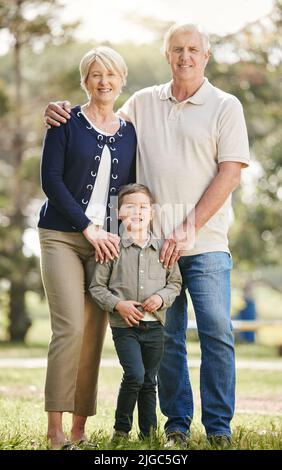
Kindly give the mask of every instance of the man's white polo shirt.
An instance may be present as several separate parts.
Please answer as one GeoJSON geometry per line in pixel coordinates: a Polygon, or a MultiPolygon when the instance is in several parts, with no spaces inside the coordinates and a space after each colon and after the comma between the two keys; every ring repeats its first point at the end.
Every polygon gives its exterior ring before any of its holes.
{"type": "MultiPolygon", "coordinates": [[[[242,106],[237,98],[215,87],[205,78],[203,84],[193,96],[182,102],[177,102],[171,93],[171,82],[143,89],[135,93],[121,108],[123,115],[131,121],[136,129],[138,146],[137,153],[137,181],[148,186],[153,193],[161,211],[157,209],[154,230],[159,238],[161,229],[164,236],[168,236],[174,227],[178,226],[197,203],[218,172],[218,164],[225,161],[242,162],[245,167],[249,165],[249,149],[247,131],[242,106]]],[[[231,195],[219,210],[202,228],[197,235],[194,247],[184,253],[190,255],[213,251],[229,251],[227,234],[230,223],[231,195]]]]}

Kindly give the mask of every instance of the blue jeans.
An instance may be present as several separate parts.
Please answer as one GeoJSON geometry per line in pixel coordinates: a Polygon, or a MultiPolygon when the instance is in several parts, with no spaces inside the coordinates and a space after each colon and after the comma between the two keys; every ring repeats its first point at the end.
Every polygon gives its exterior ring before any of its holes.
{"type": "Polygon", "coordinates": [[[235,367],[234,344],[230,314],[230,271],[232,267],[232,260],[229,254],[225,252],[210,252],[202,254],[180,257],[179,264],[183,281],[182,291],[167,312],[165,331],[165,349],[158,376],[159,395],[161,411],[168,418],[165,427],[166,433],[178,430],[185,433],[189,430],[193,415],[193,398],[187,364],[186,338],[187,322],[187,299],[184,289],[188,288],[193,304],[195,312],[201,348],[200,387],[202,414],[202,422],[208,435],[231,435],[230,422],[234,413],[235,391],[235,367]]]}
{"type": "Polygon", "coordinates": [[[150,322],[140,322],[140,327],[124,328],[112,327],[112,333],[115,346],[118,356],[124,372],[119,392],[115,416],[115,421],[114,430],[128,433],[132,429],[133,415],[136,402],[138,406],[138,422],[142,437],[149,436],[151,431],[157,429],[156,402],[157,374],[163,352],[164,338],[163,332],[165,328],[157,321],[150,322]]]}

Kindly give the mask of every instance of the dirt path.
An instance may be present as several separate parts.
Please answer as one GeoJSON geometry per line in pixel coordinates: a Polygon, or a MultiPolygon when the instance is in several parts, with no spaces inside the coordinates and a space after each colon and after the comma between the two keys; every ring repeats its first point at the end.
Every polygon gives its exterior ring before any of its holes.
{"type": "MultiPolygon", "coordinates": [[[[1,358],[0,361],[0,368],[45,368],[48,361],[44,358],[13,358],[5,359],[1,358]]],[[[265,370],[282,371],[282,360],[236,360],[236,369],[265,370]]],[[[102,367],[120,367],[118,360],[115,358],[103,358],[101,364],[102,367]]],[[[200,359],[190,359],[189,362],[189,367],[194,368],[199,368],[200,364],[200,359]]]]}
{"type": "MultiPolygon", "coordinates": [[[[276,395],[262,396],[262,397],[246,395],[237,395],[236,400],[236,413],[265,415],[272,416],[282,416],[282,399],[276,395]]],[[[45,358],[11,358],[9,359],[0,359],[0,368],[24,368],[28,369],[39,368],[46,368],[47,362],[45,358]]],[[[237,360],[236,365],[238,369],[274,371],[282,371],[282,361],[278,360],[237,360]]],[[[3,396],[10,396],[22,394],[26,395],[42,393],[43,400],[43,392],[36,387],[32,385],[23,388],[19,387],[13,388],[2,385],[0,388],[0,394],[3,396]]],[[[102,358],[101,368],[120,367],[117,358],[102,358]]],[[[116,391],[100,390],[107,399],[114,402],[116,399],[116,391]]],[[[189,368],[199,368],[200,364],[199,359],[191,359],[189,362],[189,368]]],[[[200,406],[200,397],[196,390],[195,397],[195,404],[200,406]]]]}
{"type": "Polygon", "coordinates": [[[252,414],[254,413],[264,415],[282,416],[282,398],[276,397],[278,396],[257,397],[239,395],[236,400],[236,413],[248,413],[252,414]]]}

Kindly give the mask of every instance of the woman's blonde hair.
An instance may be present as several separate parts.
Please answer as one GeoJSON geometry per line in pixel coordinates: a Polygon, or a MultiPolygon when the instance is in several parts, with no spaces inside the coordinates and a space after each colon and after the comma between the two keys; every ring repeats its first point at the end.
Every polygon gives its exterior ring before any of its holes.
{"type": "Polygon", "coordinates": [[[89,72],[91,65],[95,62],[106,69],[112,71],[116,72],[121,77],[123,86],[126,84],[126,79],[128,71],[124,60],[120,54],[113,49],[109,47],[105,46],[99,46],[99,47],[92,49],[85,54],[81,60],[80,65],[80,75],[81,79],[80,83],[82,88],[87,94],[89,96],[88,90],[86,84],[88,78],[89,72]]]}

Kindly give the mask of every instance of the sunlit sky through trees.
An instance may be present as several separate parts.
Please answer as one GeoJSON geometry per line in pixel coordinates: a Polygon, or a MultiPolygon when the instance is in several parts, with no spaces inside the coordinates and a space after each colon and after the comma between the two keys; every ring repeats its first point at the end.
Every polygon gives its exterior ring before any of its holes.
{"type": "MultiPolygon", "coordinates": [[[[201,23],[208,32],[220,35],[235,32],[247,23],[254,21],[268,14],[273,6],[273,0],[151,0],[60,0],[64,7],[61,14],[63,21],[67,22],[80,19],[82,25],[77,29],[76,36],[82,40],[86,40],[118,42],[131,41],[135,43],[146,43],[154,39],[154,34],[135,20],[139,17],[150,17],[167,21],[201,23]]],[[[5,32],[0,32],[0,55],[8,51],[9,39],[5,32]]],[[[31,9],[27,15],[34,16],[38,13],[31,9]]]]}
{"type": "Polygon", "coordinates": [[[150,41],[153,37],[151,33],[133,21],[133,16],[154,17],[166,21],[195,22],[200,23],[211,33],[222,35],[236,31],[248,22],[254,21],[270,12],[274,0],[154,0],[107,0],[103,1],[91,0],[65,0],[66,8],[64,15],[64,19],[81,19],[82,25],[77,34],[84,39],[107,40],[115,42],[120,42],[128,40],[139,43],[150,41]]]}

